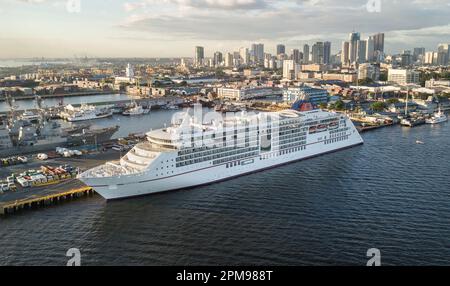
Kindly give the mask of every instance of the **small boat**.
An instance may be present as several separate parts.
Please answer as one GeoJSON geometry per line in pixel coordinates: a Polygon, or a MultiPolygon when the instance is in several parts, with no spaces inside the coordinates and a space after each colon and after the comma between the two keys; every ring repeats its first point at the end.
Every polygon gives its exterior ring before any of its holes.
{"type": "Polygon", "coordinates": [[[40,115],[38,114],[36,114],[31,111],[29,111],[25,110],[19,118],[26,121],[35,122],[39,121],[40,117],[40,115]]]}
{"type": "Polygon", "coordinates": [[[425,144],[423,141],[417,140],[416,139],[416,144],[422,145],[425,144]]]}
{"type": "Polygon", "coordinates": [[[166,105],[165,104],[164,109],[171,110],[178,110],[179,108],[179,106],[175,105],[172,103],[166,105]]]}
{"type": "Polygon", "coordinates": [[[141,105],[137,105],[136,103],[136,105],[124,111],[122,114],[126,116],[135,116],[139,115],[148,114],[150,111],[150,109],[144,109],[141,105]]]}
{"type": "Polygon", "coordinates": [[[406,118],[401,119],[400,125],[408,127],[413,127],[424,124],[425,123],[425,119],[422,117],[408,117],[406,118]]]}
{"type": "Polygon", "coordinates": [[[429,124],[437,124],[442,123],[448,121],[448,119],[444,112],[442,112],[440,106],[438,112],[434,113],[435,114],[431,117],[427,119],[426,118],[426,123],[429,124]]]}

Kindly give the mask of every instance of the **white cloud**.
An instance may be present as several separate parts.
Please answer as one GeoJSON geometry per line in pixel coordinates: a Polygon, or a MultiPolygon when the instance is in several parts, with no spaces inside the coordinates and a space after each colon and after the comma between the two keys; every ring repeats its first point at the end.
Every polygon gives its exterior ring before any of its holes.
{"type": "MultiPolygon", "coordinates": [[[[94,29],[79,34],[76,42],[88,49],[84,44],[88,36],[99,40],[97,49],[126,54],[141,51],[152,50],[152,56],[162,56],[191,55],[193,45],[204,45],[209,53],[216,49],[230,51],[240,46],[247,46],[252,42],[260,41],[265,43],[268,51],[277,42],[288,44],[288,48],[297,47],[306,42],[323,41],[327,40],[332,42],[333,50],[339,49],[343,40],[347,38],[350,31],[359,31],[365,37],[377,32],[385,32],[387,51],[399,51],[403,49],[411,49],[415,46],[424,46],[428,48],[436,48],[436,43],[450,41],[450,5],[449,0],[381,0],[381,13],[369,13],[366,8],[367,0],[127,0],[122,2],[103,0],[86,0],[86,13],[70,23],[64,23],[53,17],[45,17],[52,3],[63,3],[67,0],[0,0],[10,5],[2,5],[3,15],[10,15],[11,6],[16,6],[17,10],[24,11],[26,3],[33,4],[47,3],[37,8],[31,4],[28,13],[36,15],[29,22],[44,28],[34,30],[42,37],[57,32],[51,31],[56,26],[62,40],[70,41],[75,37],[63,28],[72,28],[80,21],[87,26],[94,22],[97,29],[101,26],[101,31],[94,29]],[[102,7],[110,13],[112,17],[101,17],[98,12],[102,7]]],[[[23,25],[17,16],[17,27],[23,25]]],[[[11,31],[9,35],[14,37],[19,33],[11,31]]],[[[22,30],[22,35],[26,35],[28,31],[22,30]]]]}

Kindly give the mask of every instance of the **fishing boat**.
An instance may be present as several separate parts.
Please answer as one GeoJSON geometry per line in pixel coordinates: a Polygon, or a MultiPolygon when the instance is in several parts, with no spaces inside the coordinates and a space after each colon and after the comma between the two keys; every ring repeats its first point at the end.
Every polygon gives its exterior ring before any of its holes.
{"type": "Polygon", "coordinates": [[[126,116],[135,116],[140,115],[147,114],[150,112],[150,108],[146,109],[144,108],[140,105],[136,103],[134,103],[134,105],[123,112],[122,114],[126,116]]]}
{"type": "Polygon", "coordinates": [[[426,123],[429,124],[437,124],[442,123],[448,121],[448,119],[447,115],[443,112],[441,110],[440,105],[439,108],[438,112],[434,113],[433,116],[427,119],[426,118],[426,123]]]}

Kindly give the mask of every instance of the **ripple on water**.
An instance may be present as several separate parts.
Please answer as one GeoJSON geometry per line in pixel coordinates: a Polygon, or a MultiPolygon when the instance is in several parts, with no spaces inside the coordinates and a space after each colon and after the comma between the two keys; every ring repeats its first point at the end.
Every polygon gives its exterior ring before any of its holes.
{"type": "Polygon", "coordinates": [[[365,145],[216,184],[197,188],[108,203],[99,197],[17,215],[0,220],[0,265],[16,264],[64,265],[66,261],[65,253],[69,247],[79,247],[82,251],[84,264],[125,265],[307,265],[365,265],[367,248],[381,248],[383,265],[448,265],[450,261],[450,226],[450,184],[448,178],[450,174],[448,148],[450,140],[449,123],[438,127],[423,126],[408,130],[398,127],[386,128],[364,134],[365,145]],[[424,141],[424,145],[414,144],[417,139],[424,141]]]}

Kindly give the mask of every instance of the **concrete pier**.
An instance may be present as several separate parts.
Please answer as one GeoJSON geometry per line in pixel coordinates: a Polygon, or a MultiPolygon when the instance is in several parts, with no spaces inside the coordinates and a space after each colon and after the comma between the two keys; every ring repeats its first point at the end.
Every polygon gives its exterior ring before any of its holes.
{"type": "Polygon", "coordinates": [[[75,199],[80,198],[84,196],[89,196],[94,194],[94,190],[90,187],[84,186],[86,187],[75,188],[77,189],[65,190],[60,192],[56,191],[52,194],[34,196],[14,201],[10,201],[0,202],[0,214],[1,216],[12,214],[22,210],[43,207],[49,206],[57,204],[62,201],[75,199]]]}

